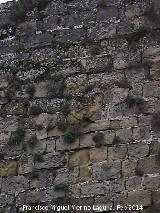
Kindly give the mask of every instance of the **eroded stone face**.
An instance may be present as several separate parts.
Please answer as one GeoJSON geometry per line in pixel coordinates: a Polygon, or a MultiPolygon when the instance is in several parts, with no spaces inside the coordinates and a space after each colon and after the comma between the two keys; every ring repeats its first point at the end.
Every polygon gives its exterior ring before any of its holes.
{"type": "Polygon", "coordinates": [[[13,176],[17,175],[17,166],[18,166],[16,161],[9,161],[7,162],[1,162],[0,165],[0,175],[1,177],[8,176],[13,176]]]}

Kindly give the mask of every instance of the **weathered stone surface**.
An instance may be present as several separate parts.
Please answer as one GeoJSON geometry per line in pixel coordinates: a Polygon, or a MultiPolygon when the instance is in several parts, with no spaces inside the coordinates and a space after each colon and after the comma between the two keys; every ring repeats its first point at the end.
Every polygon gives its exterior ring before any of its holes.
{"type": "Polygon", "coordinates": [[[48,85],[48,82],[39,82],[41,83],[37,83],[35,86],[35,92],[34,96],[38,98],[42,98],[47,96],[48,92],[48,87],[47,89],[48,85]]]}
{"type": "Polygon", "coordinates": [[[7,118],[0,120],[0,127],[1,131],[6,131],[7,133],[7,131],[11,132],[15,131],[18,127],[18,118],[14,116],[8,116],[7,118]]]}
{"type": "Polygon", "coordinates": [[[49,153],[43,156],[44,160],[43,162],[35,162],[35,168],[39,169],[48,168],[60,167],[64,166],[65,162],[65,158],[62,154],[58,153],[49,153]]]}
{"type": "Polygon", "coordinates": [[[57,190],[57,191],[54,189],[49,189],[47,190],[46,191],[46,198],[47,200],[51,200],[52,202],[52,200],[57,198],[61,198],[65,197],[65,192],[60,190],[57,190]]]}
{"type": "Polygon", "coordinates": [[[111,92],[112,100],[112,104],[115,105],[119,103],[124,101],[128,95],[128,93],[129,89],[127,88],[128,89],[122,88],[114,88],[116,89],[112,89],[112,94],[111,92]]]}
{"type": "Polygon", "coordinates": [[[141,142],[139,143],[132,143],[128,145],[128,150],[129,158],[134,158],[134,159],[138,158],[136,159],[141,158],[147,156],[149,153],[149,146],[145,143],[141,143],[141,142]]]}
{"type": "Polygon", "coordinates": [[[89,182],[91,183],[83,184],[81,187],[81,193],[83,197],[90,196],[101,195],[105,195],[107,193],[108,195],[109,191],[109,186],[107,186],[102,183],[95,183],[89,182]]]}
{"type": "Polygon", "coordinates": [[[137,205],[150,206],[151,204],[151,192],[147,190],[138,190],[136,191],[132,191],[128,193],[128,201],[130,204],[131,205],[137,205]]]}
{"type": "Polygon", "coordinates": [[[137,126],[137,121],[136,117],[127,117],[129,118],[124,118],[120,123],[121,128],[125,128],[137,126]]]}
{"type": "Polygon", "coordinates": [[[25,204],[23,203],[27,204],[31,204],[38,203],[46,201],[46,192],[44,191],[30,191],[26,192],[20,193],[16,201],[17,203],[17,205],[21,206],[25,204]]]}
{"type": "Polygon", "coordinates": [[[63,150],[61,151],[66,150],[72,150],[80,148],[79,147],[79,142],[80,144],[79,139],[78,137],[74,142],[75,143],[69,144],[65,142],[63,137],[60,136],[56,141],[56,150],[60,151],[63,150]]]}
{"type": "Polygon", "coordinates": [[[24,191],[28,189],[29,187],[29,181],[23,176],[13,176],[15,177],[10,177],[3,180],[2,187],[2,193],[11,194],[19,194],[19,193],[24,191]]]}
{"type": "Polygon", "coordinates": [[[92,180],[91,179],[91,169],[89,169],[89,167],[85,165],[81,165],[83,166],[80,166],[80,175],[79,173],[80,177],[80,181],[83,181],[81,182],[86,181],[92,180]]]}
{"type": "Polygon", "coordinates": [[[122,145],[122,146],[113,147],[109,147],[108,150],[108,159],[111,160],[125,159],[127,155],[127,146],[126,145],[122,145]]]}
{"type": "Polygon", "coordinates": [[[139,190],[142,189],[142,177],[134,176],[132,177],[130,177],[126,182],[126,189],[129,191],[135,190],[139,190]]]}
{"type": "Polygon", "coordinates": [[[37,130],[36,133],[37,139],[41,140],[47,138],[47,133],[46,129],[41,129],[43,130],[37,130]]]}
{"type": "Polygon", "coordinates": [[[101,120],[95,120],[95,122],[87,125],[88,126],[82,127],[82,131],[83,133],[87,133],[93,131],[100,131],[105,130],[110,128],[110,121],[105,119],[101,120]]]}
{"type": "Polygon", "coordinates": [[[94,148],[90,149],[90,162],[95,163],[103,161],[107,159],[107,147],[102,147],[98,148],[94,148]]]}
{"type": "Polygon", "coordinates": [[[92,138],[93,136],[91,134],[87,134],[81,137],[80,138],[80,147],[83,148],[90,147],[94,147],[95,145],[95,143],[92,138]]]}
{"type": "Polygon", "coordinates": [[[23,174],[29,173],[33,170],[34,164],[33,156],[27,155],[23,155],[19,161],[18,172],[18,174],[22,175],[23,174]]]}
{"type": "Polygon", "coordinates": [[[75,95],[80,94],[80,93],[85,91],[85,88],[86,90],[88,85],[87,82],[87,76],[85,75],[78,75],[74,77],[67,78],[66,83],[66,92],[69,94],[75,95]]]}
{"type": "Polygon", "coordinates": [[[55,177],[56,175],[56,170],[55,172],[52,168],[51,170],[44,170],[38,171],[38,178],[33,178],[35,179],[30,178],[30,183],[29,181],[30,189],[38,189],[42,188],[49,187],[53,186],[55,177]]]}
{"type": "Polygon", "coordinates": [[[160,93],[159,86],[159,82],[155,81],[157,82],[148,83],[144,84],[143,89],[145,98],[146,97],[160,97],[159,95],[160,93]]]}
{"type": "Polygon", "coordinates": [[[105,180],[113,178],[120,178],[121,164],[121,162],[119,161],[104,161],[98,164],[93,165],[93,180],[97,181],[100,180],[105,180]]]}
{"type": "Polygon", "coordinates": [[[160,167],[159,162],[157,156],[150,156],[145,158],[144,158],[140,160],[138,164],[138,168],[144,172],[145,174],[149,174],[158,173],[160,171],[160,167]]]}
{"type": "Polygon", "coordinates": [[[135,174],[135,170],[137,166],[137,160],[126,160],[122,162],[122,176],[127,177],[134,176],[135,174]]]}
{"type": "Polygon", "coordinates": [[[117,136],[121,139],[123,143],[125,143],[129,142],[132,138],[132,130],[129,128],[125,128],[127,129],[121,129],[116,131],[116,136],[117,136]]]}
{"type": "Polygon", "coordinates": [[[88,164],[90,156],[89,150],[85,149],[84,150],[80,150],[77,152],[71,152],[69,155],[69,165],[73,166],[84,165],[88,164]]]}
{"type": "Polygon", "coordinates": [[[69,169],[67,168],[59,169],[55,172],[57,173],[54,183],[57,184],[63,184],[61,183],[66,184],[74,183],[78,182],[78,179],[79,171],[78,167],[74,167],[76,168],[71,169],[73,168],[69,169]]]}
{"type": "Polygon", "coordinates": [[[49,131],[48,134],[49,137],[53,137],[62,136],[63,135],[63,131],[62,133],[56,126],[54,129],[49,131]]]}
{"type": "Polygon", "coordinates": [[[112,144],[113,140],[115,136],[115,132],[111,130],[108,130],[104,132],[104,144],[112,144]]]}
{"type": "Polygon", "coordinates": [[[149,176],[151,175],[145,175],[144,177],[143,186],[145,189],[150,190],[155,190],[159,188],[160,188],[160,176],[159,175],[155,175],[149,176]]]}
{"type": "Polygon", "coordinates": [[[17,162],[15,161],[10,161],[6,162],[1,162],[0,165],[0,176],[16,176],[17,174],[17,162]]]}

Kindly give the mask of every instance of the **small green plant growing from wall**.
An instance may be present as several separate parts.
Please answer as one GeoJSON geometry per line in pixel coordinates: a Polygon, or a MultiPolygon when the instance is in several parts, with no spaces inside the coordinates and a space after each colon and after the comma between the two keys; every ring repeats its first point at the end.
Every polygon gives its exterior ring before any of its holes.
{"type": "Polygon", "coordinates": [[[68,192],[69,190],[69,185],[67,184],[61,184],[63,183],[55,185],[55,190],[57,191],[61,191],[68,192]]]}
{"type": "Polygon", "coordinates": [[[27,142],[27,144],[32,148],[30,149],[34,149],[34,148],[38,142],[38,140],[36,136],[37,135],[32,136],[27,142]]]}
{"type": "Polygon", "coordinates": [[[13,137],[12,135],[9,141],[9,144],[14,145],[19,145],[23,140],[25,136],[25,129],[23,128],[18,128],[14,134],[13,137]]]}
{"type": "Polygon", "coordinates": [[[33,105],[32,107],[31,105],[30,112],[32,115],[38,115],[42,113],[43,111],[41,107],[37,105],[33,105]]]}
{"type": "Polygon", "coordinates": [[[38,153],[37,152],[34,156],[34,160],[38,162],[44,162],[44,159],[42,154],[38,153]]]}
{"type": "Polygon", "coordinates": [[[67,117],[71,110],[70,108],[70,104],[68,103],[66,103],[62,108],[62,115],[65,117],[67,117]]]}
{"type": "Polygon", "coordinates": [[[7,115],[7,113],[5,109],[0,108],[0,117],[5,118],[7,115]]]}
{"type": "Polygon", "coordinates": [[[135,106],[139,106],[144,104],[144,100],[141,98],[129,96],[126,98],[126,102],[129,108],[131,108],[135,106]]]}
{"type": "Polygon", "coordinates": [[[77,137],[77,136],[74,130],[72,129],[74,128],[71,128],[67,129],[67,130],[64,135],[64,141],[69,144],[70,144],[74,143],[77,137]]]}
{"type": "Polygon", "coordinates": [[[59,121],[57,124],[58,129],[63,132],[65,132],[69,126],[65,121],[59,121]]]}
{"type": "Polygon", "coordinates": [[[92,138],[95,143],[97,147],[99,147],[103,144],[104,140],[104,134],[101,132],[97,131],[93,136],[92,138]]]}
{"type": "Polygon", "coordinates": [[[26,93],[31,97],[33,97],[35,93],[36,89],[35,91],[35,87],[34,84],[29,84],[26,89],[26,93]]]}
{"type": "Polygon", "coordinates": [[[137,168],[135,171],[136,176],[140,176],[140,177],[144,176],[144,172],[141,170],[137,168]]]}
{"type": "Polygon", "coordinates": [[[0,161],[4,160],[4,154],[0,153],[0,161]]]}
{"type": "Polygon", "coordinates": [[[23,100],[22,101],[24,108],[28,108],[30,105],[30,104],[29,100],[25,99],[23,100]]]}
{"type": "Polygon", "coordinates": [[[14,95],[13,91],[9,90],[7,92],[6,90],[5,97],[6,98],[8,102],[10,102],[14,99],[14,95]]]}
{"type": "Polygon", "coordinates": [[[33,169],[30,175],[31,180],[32,179],[36,179],[39,178],[39,174],[38,170],[34,169],[33,169]]]}
{"type": "Polygon", "coordinates": [[[123,142],[121,138],[119,136],[115,136],[112,142],[113,145],[118,145],[122,143],[123,142]]]}

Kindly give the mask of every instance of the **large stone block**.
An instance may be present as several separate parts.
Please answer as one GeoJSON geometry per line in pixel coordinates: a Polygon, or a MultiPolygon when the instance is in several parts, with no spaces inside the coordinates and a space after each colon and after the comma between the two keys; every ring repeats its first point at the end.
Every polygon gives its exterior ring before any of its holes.
{"type": "Polygon", "coordinates": [[[22,174],[20,175],[24,174],[29,173],[33,170],[34,166],[34,161],[33,156],[29,155],[23,155],[19,161],[18,164],[19,164],[18,169],[18,174],[22,174]]]}
{"type": "Polygon", "coordinates": [[[79,142],[80,144],[79,139],[78,137],[75,141],[73,141],[75,142],[70,144],[65,142],[63,136],[61,136],[57,138],[56,141],[56,150],[59,151],[70,150],[74,150],[79,148],[79,142]]]}
{"type": "Polygon", "coordinates": [[[108,145],[106,144],[112,144],[113,140],[115,136],[115,131],[112,130],[108,130],[104,132],[104,144],[108,145]]]}
{"type": "Polygon", "coordinates": [[[148,155],[149,153],[149,145],[145,143],[141,143],[141,142],[139,143],[132,143],[128,145],[128,150],[129,158],[133,158],[136,159],[144,157],[148,155]]]}
{"type": "Polygon", "coordinates": [[[135,175],[135,171],[137,166],[137,160],[126,160],[122,162],[122,176],[127,177],[134,176],[135,175]]]}
{"type": "Polygon", "coordinates": [[[100,147],[98,148],[94,148],[90,149],[90,162],[93,163],[101,162],[102,161],[107,160],[107,147],[100,147]]]}
{"type": "Polygon", "coordinates": [[[32,204],[36,203],[35,204],[43,202],[47,201],[46,200],[46,191],[42,190],[44,191],[30,191],[24,192],[19,194],[16,200],[17,205],[21,206],[25,204],[25,205],[28,204],[32,204]]]}
{"type": "Polygon", "coordinates": [[[16,177],[11,177],[5,178],[3,179],[2,188],[2,193],[11,194],[19,194],[19,193],[24,191],[28,189],[29,187],[29,181],[23,176],[14,176],[16,177]]]}
{"type": "Polygon", "coordinates": [[[51,168],[60,167],[64,166],[65,162],[65,156],[64,156],[61,154],[57,152],[53,153],[49,153],[43,156],[44,161],[42,162],[35,162],[35,168],[40,169],[44,169],[51,168]]]}
{"type": "Polygon", "coordinates": [[[121,162],[119,161],[113,161],[109,160],[111,161],[104,161],[98,164],[94,164],[92,167],[93,176],[93,180],[97,181],[100,180],[105,180],[117,178],[120,178],[121,174],[120,175],[121,167],[121,162]]]}
{"type": "Polygon", "coordinates": [[[87,134],[81,137],[80,138],[80,146],[81,148],[90,147],[94,147],[95,145],[95,143],[92,138],[93,137],[92,134],[87,134]]]}
{"type": "Polygon", "coordinates": [[[121,139],[123,143],[126,143],[132,140],[132,132],[131,128],[124,128],[126,129],[121,129],[116,131],[116,136],[117,136],[121,139]]]}
{"type": "Polygon", "coordinates": [[[0,120],[0,126],[1,132],[3,130],[7,132],[7,131],[11,132],[15,131],[18,127],[18,118],[15,116],[8,116],[4,119],[0,120]]]}
{"type": "Polygon", "coordinates": [[[91,179],[91,170],[88,166],[84,165],[82,165],[81,167],[80,165],[79,174],[80,172],[79,176],[80,175],[79,179],[81,182],[86,181],[92,180],[91,179]]]}
{"type": "Polygon", "coordinates": [[[136,190],[138,191],[134,191],[128,192],[128,203],[131,205],[139,205],[139,206],[141,205],[145,207],[146,206],[150,206],[152,202],[151,199],[151,192],[147,190],[136,190]]]}
{"type": "Polygon", "coordinates": [[[125,159],[127,155],[127,147],[126,145],[122,145],[122,146],[109,147],[108,150],[108,159],[111,160],[125,159]]]}
{"type": "Polygon", "coordinates": [[[35,92],[34,97],[39,98],[47,97],[49,84],[47,83],[49,82],[39,82],[41,83],[37,83],[35,86],[35,92]]]}
{"type": "Polygon", "coordinates": [[[57,184],[62,184],[73,183],[73,184],[77,182],[78,182],[79,171],[78,167],[75,167],[70,169],[66,168],[58,169],[56,172],[57,175],[56,176],[54,183],[57,184]]]}
{"type": "Polygon", "coordinates": [[[88,164],[90,156],[89,150],[85,149],[84,150],[80,150],[76,152],[75,150],[75,152],[71,152],[69,155],[69,165],[72,166],[84,165],[88,164]]]}
{"type": "Polygon", "coordinates": [[[47,169],[49,170],[40,170],[37,172],[38,176],[38,178],[30,178],[30,182],[29,183],[30,189],[39,189],[47,187],[49,187],[53,186],[55,177],[56,175],[56,170],[52,169],[47,169]]]}
{"type": "Polygon", "coordinates": [[[146,97],[160,97],[160,83],[157,81],[153,82],[150,83],[150,82],[144,84],[143,87],[143,95],[146,97]]]}
{"type": "Polygon", "coordinates": [[[48,189],[46,191],[46,200],[51,201],[58,198],[62,198],[65,197],[65,191],[62,190],[48,189]]]}
{"type": "Polygon", "coordinates": [[[17,161],[11,160],[10,161],[2,162],[0,164],[0,176],[3,176],[1,177],[6,176],[16,176],[17,174],[17,170],[18,164],[17,166],[17,161]]]}
{"type": "Polygon", "coordinates": [[[140,160],[139,161],[138,165],[138,169],[142,170],[145,174],[149,174],[158,173],[160,172],[160,167],[159,160],[157,156],[148,156],[150,157],[146,157],[140,160]]]}
{"type": "Polygon", "coordinates": [[[107,193],[108,195],[109,191],[109,186],[104,185],[104,183],[100,183],[88,182],[90,183],[83,184],[81,187],[81,196],[84,197],[91,197],[97,195],[105,195],[107,193]]]}
{"type": "Polygon", "coordinates": [[[143,187],[148,190],[153,190],[151,191],[156,190],[160,188],[160,175],[155,174],[157,175],[153,175],[149,176],[151,175],[146,175],[144,176],[143,187]]]}
{"type": "Polygon", "coordinates": [[[127,179],[129,180],[126,180],[126,189],[129,191],[143,189],[142,184],[142,177],[134,176],[127,179]]]}

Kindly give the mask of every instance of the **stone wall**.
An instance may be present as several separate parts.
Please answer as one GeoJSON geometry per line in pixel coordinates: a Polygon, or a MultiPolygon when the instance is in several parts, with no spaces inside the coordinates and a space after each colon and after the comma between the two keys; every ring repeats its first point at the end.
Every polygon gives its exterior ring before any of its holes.
{"type": "MultiPolygon", "coordinates": [[[[155,5],[158,12],[158,4],[153,4],[151,0],[72,0],[68,1],[58,0],[53,0],[43,9],[34,8],[27,13],[26,20],[17,24],[11,19],[10,3],[0,5],[0,193],[0,213],[15,213],[20,212],[23,205],[33,206],[38,205],[74,205],[99,206],[103,204],[112,206],[116,209],[117,204],[124,206],[133,205],[143,205],[144,210],[131,212],[154,213],[160,213],[160,146],[159,141],[160,117],[160,32],[159,13],[154,10],[155,5]]],[[[132,211],[123,211],[117,210],[116,213],[132,211]]],[[[51,208],[48,212],[57,212],[51,208]]],[[[81,212],[72,210],[67,212],[81,212]]],[[[33,210],[27,212],[38,212],[33,210]]],[[[92,210],[82,212],[93,212],[92,210]]],[[[107,212],[114,212],[108,209],[107,212]]]]}

